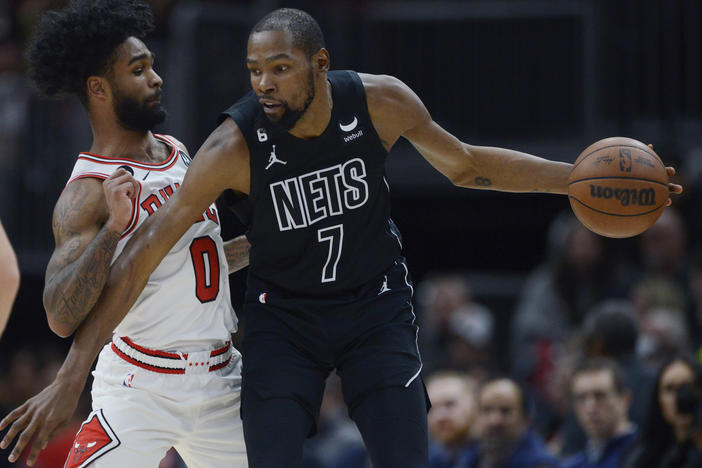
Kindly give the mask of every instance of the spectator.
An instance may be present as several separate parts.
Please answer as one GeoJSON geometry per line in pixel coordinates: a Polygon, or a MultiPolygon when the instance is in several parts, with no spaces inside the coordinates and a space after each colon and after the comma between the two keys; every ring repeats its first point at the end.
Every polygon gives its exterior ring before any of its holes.
{"type": "Polygon", "coordinates": [[[587,446],[585,450],[569,458],[562,464],[560,468],[619,468],[638,437],[636,428],[628,418],[628,411],[631,400],[631,392],[627,387],[622,369],[612,360],[605,358],[594,358],[586,361],[577,368],[573,376],[571,390],[575,412],[579,423],[587,435],[587,446]]]}
{"type": "Polygon", "coordinates": [[[477,404],[475,400],[476,381],[466,374],[457,372],[439,372],[430,376],[427,382],[427,392],[432,403],[432,407],[428,414],[428,426],[430,438],[429,453],[429,468],[453,468],[462,452],[466,450],[471,442],[471,431],[477,415],[477,404]]]}
{"type": "Polygon", "coordinates": [[[476,428],[477,445],[465,452],[458,464],[461,468],[482,468],[486,467],[515,468],[537,468],[558,466],[557,460],[548,452],[542,438],[529,428],[528,405],[523,392],[514,380],[506,378],[501,378],[488,381],[481,386],[478,393],[478,404],[479,410],[476,428]]]}
{"type": "Polygon", "coordinates": [[[418,291],[418,301],[422,315],[421,340],[423,362],[428,372],[443,367],[460,368],[464,370],[476,370],[479,374],[484,367],[490,367],[490,349],[494,326],[494,318],[490,310],[474,302],[469,284],[465,278],[456,274],[441,274],[431,276],[420,284],[418,291]]]}
{"type": "Polygon", "coordinates": [[[655,381],[655,373],[646,367],[638,358],[636,353],[639,336],[639,327],[633,306],[629,301],[621,300],[609,300],[598,305],[588,314],[583,327],[583,350],[585,358],[606,357],[615,361],[622,370],[628,387],[637,390],[632,395],[630,410],[630,416],[633,422],[639,426],[643,425],[648,404],[655,381]]]}
{"type": "Polygon", "coordinates": [[[700,403],[699,395],[702,390],[702,369],[692,356],[679,355],[662,366],[656,381],[656,390],[652,396],[646,422],[639,442],[624,467],[629,468],[690,468],[702,466],[702,433],[700,426],[702,422],[698,416],[700,403]],[[686,405],[682,405],[680,392],[687,390],[686,405]]]}
{"type": "Polygon", "coordinates": [[[551,371],[557,358],[558,348],[570,338],[581,324],[587,310],[605,298],[616,294],[619,290],[611,277],[614,273],[607,256],[603,239],[585,228],[570,214],[559,216],[552,224],[549,233],[549,260],[529,275],[518,300],[512,325],[512,335],[510,344],[514,374],[518,379],[526,381],[539,393],[545,395],[550,385],[551,371]]]}

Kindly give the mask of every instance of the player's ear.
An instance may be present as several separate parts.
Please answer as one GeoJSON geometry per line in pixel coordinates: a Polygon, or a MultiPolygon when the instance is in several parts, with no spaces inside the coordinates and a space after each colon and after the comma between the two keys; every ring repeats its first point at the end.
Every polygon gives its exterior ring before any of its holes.
{"type": "Polygon", "coordinates": [[[325,48],[321,48],[318,52],[313,55],[312,59],[313,63],[316,67],[319,72],[325,72],[329,71],[330,63],[330,59],[329,52],[325,48]]]}
{"type": "Polygon", "coordinates": [[[88,98],[92,97],[101,100],[107,99],[108,93],[108,85],[106,81],[103,77],[95,76],[91,76],[87,78],[86,87],[88,98]]]}

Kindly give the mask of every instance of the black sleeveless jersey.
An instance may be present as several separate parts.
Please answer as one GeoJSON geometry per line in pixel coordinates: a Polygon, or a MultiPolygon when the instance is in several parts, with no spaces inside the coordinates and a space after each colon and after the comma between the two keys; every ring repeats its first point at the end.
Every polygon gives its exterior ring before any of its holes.
{"type": "Polygon", "coordinates": [[[359,76],[354,71],[330,71],[327,76],[332,88],[333,108],[328,126],[320,136],[309,140],[298,139],[287,132],[275,132],[266,118],[254,93],[250,93],[225,111],[222,118],[229,117],[235,121],[245,137],[250,153],[251,185],[248,203],[247,236],[252,246],[250,253],[250,274],[266,282],[295,294],[307,296],[323,296],[351,290],[376,277],[389,268],[401,251],[401,236],[390,217],[389,187],[385,179],[385,161],[387,154],[373,126],[368,112],[364,88],[359,76]]]}

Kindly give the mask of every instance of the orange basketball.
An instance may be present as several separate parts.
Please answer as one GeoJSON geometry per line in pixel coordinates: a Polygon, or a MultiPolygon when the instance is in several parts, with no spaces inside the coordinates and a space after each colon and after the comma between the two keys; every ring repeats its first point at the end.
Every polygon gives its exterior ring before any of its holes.
{"type": "Polygon", "coordinates": [[[568,181],[568,194],[571,206],[577,218],[590,230],[604,236],[618,238],[630,237],[641,233],[654,224],[664,210],[669,194],[668,184],[669,180],[664,164],[653,150],[639,141],[623,137],[612,137],[595,142],[582,152],[573,165],[568,181]]]}

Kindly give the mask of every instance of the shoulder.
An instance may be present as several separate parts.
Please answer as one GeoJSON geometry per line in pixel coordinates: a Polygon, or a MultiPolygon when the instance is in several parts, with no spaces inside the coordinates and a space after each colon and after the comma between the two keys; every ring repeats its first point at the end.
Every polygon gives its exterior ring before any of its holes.
{"type": "Polygon", "coordinates": [[[250,91],[231,106],[221,113],[219,118],[219,122],[222,123],[225,119],[229,118],[235,121],[242,132],[246,132],[249,128],[253,126],[253,123],[260,110],[260,106],[255,93],[250,91]]]}
{"type": "Polygon", "coordinates": [[[66,186],[57,201],[54,210],[54,222],[66,226],[91,225],[96,223],[101,224],[107,220],[109,214],[102,186],[103,180],[98,178],[90,177],[85,177],[73,180],[66,186]]]}
{"type": "Polygon", "coordinates": [[[162,134],[164,135],[159,135],[164,138],[171,143],[178,149],[183,150],[186,154],[190,154],[189,153],[185,145],[173,136],[171,135],[162,134]]]}
{"type": "Polygon", "coordinates": [[[416,94],[403,82],[399,79],[390,75],[377,75],[362,73],[358,73],[365,91],[369,105],[384,105],[401,104],[402,102],[416,98],[416,94]]]}

